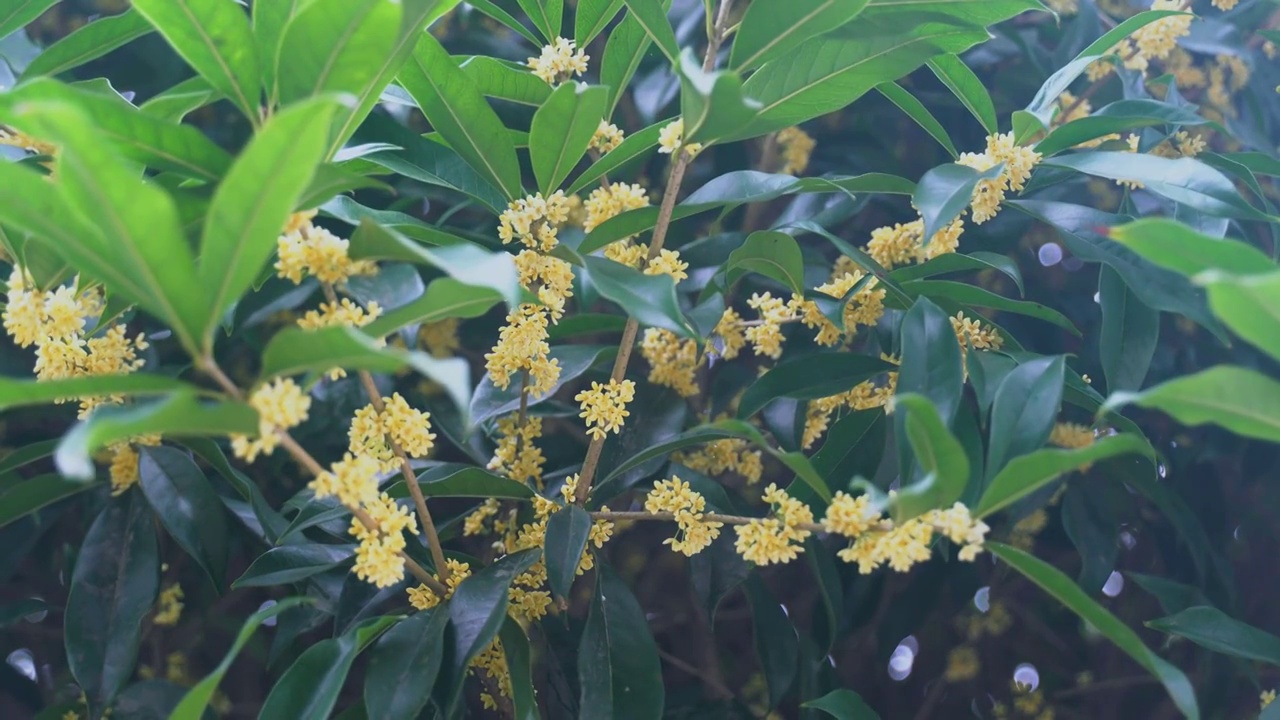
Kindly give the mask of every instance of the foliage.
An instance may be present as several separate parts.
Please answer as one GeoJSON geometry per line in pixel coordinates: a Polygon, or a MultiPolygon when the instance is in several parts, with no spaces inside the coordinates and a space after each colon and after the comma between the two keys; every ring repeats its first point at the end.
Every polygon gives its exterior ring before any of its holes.
{"type": "Polygon", "coordinates": [[[1276,213],[1279,12],[1266,0],[705,0],[252,0],[0,0],[0,235],[6,272],[0,392],[8,454],[0,454],[0,618],[10,647],[0,706],[19,717],[584,717],[1248,717],[1267,704],[1280,660],[1272,598],[1252,578],[1269,571],[1280,429],[1280,218],[1276,213]]]}

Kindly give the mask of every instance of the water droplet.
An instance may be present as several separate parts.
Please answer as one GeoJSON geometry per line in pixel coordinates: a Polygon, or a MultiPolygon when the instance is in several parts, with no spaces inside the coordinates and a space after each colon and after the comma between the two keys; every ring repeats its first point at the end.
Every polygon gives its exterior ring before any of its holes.
{"type": "Polygon", "coordinates": [[[1122,575],[1117,571],[1113,571],[1108,578],[1102,589],[1102,593],[1108,597],[1116,597],[1122,592],[1125,583],[1122,575]]]}
{"type": "Polygon", "coordinates": [[[1040,678],[1037,670],[1035,666],[1029,663],[1023,663],[1016,666],[1013,676],[1013,680],[1019,689],[1029,692],[1035,691],[1038,687],[1040,678]]]}

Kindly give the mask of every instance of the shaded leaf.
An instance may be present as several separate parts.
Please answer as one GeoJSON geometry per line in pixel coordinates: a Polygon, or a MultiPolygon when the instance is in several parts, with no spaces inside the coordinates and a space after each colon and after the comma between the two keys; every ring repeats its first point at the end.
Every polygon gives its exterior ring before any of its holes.
{"type": "Polygon", "coordinates": [[[898,394],[895,398],[895,414],[904,413],[905,444],[900,434],[898,443],[909,446],[924,477],[920,481],[901,487],[893,504],[895,521],[901,522],[936,508],[948,508],[961,497],[969,480],[970,470],[968,457],[963,446],[949,430],[934,405],[922,396],[914,394],[898,394]]]}
{"type": "Polygon", "coordinates": [[[784,0],[760,0],[749,5],[735,33],[729,64],[737,70],[748,70],[784,56],[810,38],[831,31],[854,19],[867,6],[867,0],[802,0],[795,2],[784,0]]]}
{"type": "Polygon", "coordinates": [[[795,293],[804,293],[804,258],[798,244],[792,236],[780,231],[758,231],[750,234],[742,245],[731,252],[724,265],[728,285],[732,285],[744,272],[754,272],[778,281],[795,293]]]}
{"type": "Polygon", "coordinates": [[[143,447],[139,453],[139,484],[148,502],[170,535],[202,568],[215,588],[221,588],[225,573],[227,550],[227,529],[222,504],[209,482],[189,455],[171,447],[143,447]]]}
{"type": "Polygon", "coordinates": [[[450,616],[444,607],[437,607],[416,613],[400,621],[383,634],[372,650],[364,686],[364,702],[370,720],[394,720],[416,717],[430,700],[431,692],[443,661],[445,631],[450,616]]]}
{"type": "Polygon", "coordinates": [[[544,195],[549,195],[556,190],[583,156],[605,113],[608,92],[602,87],[591,87],[570,82],[560,85],[535,112],[530,129],[529,144],[530,159],[539,188],[544,195]]]}
{"type": "Polygon", "coordinates": [[[616,720],[655,720],[663,715],[665,693],[657,647],[650,632],[644,611],[627,586],[609,566],[602,566],[597,576],[596,589],[578,650],[577,661],[581,692],[579,711],[582,717],[609,718],[616,720]]]}
{"type": "Polygon", "coordinates": [[[1108,391],[1140,389],[1146,376],[1158,343],[1160,316],[1159,311],[1145,306],[1114,269],[1104,265],[1099,280],[1099,299],[1102,309],[1102,322],[1099,340],[1099,348],[1108,391]]]}
{"type": "Polygon", "coordinates": [[[0,527],[4,526],[59,501],[85,491],[99,487],[100,483],[66,479],[54,474],[46,474],[20,480],[0,493],[0,527]]]}
{"type": "Polygon", "coordinates": [[[314,543],[274,547],[258,557],[232,585],[236,588],[245,587],[263,587],[296,582],[342,564],[352,557],[355,549],[355,545],[326,545],[314,543]]]}
{"type": "Polygon", "coordinates": [[[996,389],[990,415],[990,428],[986,467],[987,476],[994,476],[1012,459],[1042,447],[1048,439],[1058,414],[1063,394],[1065,363],[1063,355],[1033,359],[1022,363],[1005,375],[996,389]]]}
{"type": "Polygon", "coordinates": [[[584,260],[589,279],[600,295],[615,303],[643,325],[667,329],[686,337],[694,334],[682,312],[675,291],[675,284],[671,276],[665,274],[649,275],[604,257],[588,256],[584,260]]]}
{"type": "Polygon", "coordinates": [[[1131,453],[1154,459],[1154,451],[1139,435],[1119,434],[1099,439],[1087,447],[1075,449],[1045,448],[1013,459],[993,478],[982,496],[974,513],[975,517],[984,517],[1000,510],[1043,487],[1065,473],[1095,462],[1122,454],[1131,453]]]}
{"type": "Polygon", "coordinates": [[[547,520],[544,551],[549,586],[555,595],[562,598],[568,597],[592,528],[592,519],[586,511],[577,505],[567,505],[554,513],[547,520]]]}
{"type": "Polygon", "coordinates": [[[837,352],[833,353],[818,353],[787,358],[764,374],[746,390],[739,401],[737,416],[745,419],[753,415],[775,398],[782,397],[805,400],[832,396],[848,390],[877,374],[894,369],[892,365],[877,358],[852,353],[837,352]]]}
{"type": "MultiPolygon", "coordinates": [[[[140,14],[131,8],[119,14],[105,17],[87,23],[47,47],[23,71],[23,79],[44,75],[57,75],[79,67],[153,31],[151,24],[140,14]]],[[[0,37],[7,34],[0,28],[0,37]]]]}

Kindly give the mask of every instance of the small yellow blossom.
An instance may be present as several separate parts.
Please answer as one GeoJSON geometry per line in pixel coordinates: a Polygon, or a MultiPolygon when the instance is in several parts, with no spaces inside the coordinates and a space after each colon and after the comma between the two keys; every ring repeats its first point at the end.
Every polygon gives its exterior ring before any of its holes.
{"type": "Polygon", "coordinates": [[[678,528],[677,536],[663,541],[675,551],[690,557],[706,548],[718,537],[724,523],[704,520],[706,501],[701,494],[691,489],[690,485],[673,475],[671,479],[657,482],[646,498],[645,511],[654,514],[666,512],[672,513],[678,528]]]}
{"type": "Polygon", "coordinates": [[[811,510],[802,502],[791,497],[773,483],[765,489],[763,499],[772,506],[772,516],[753,520],[747,524],[736,526],[737,539],[734,546],[744,559],[757,565],[780,564],[791,562],[803,551],[802,544],[813,532],[805,526],[813,524],[814,519],[811,510]]]}
{"type": "MultiPolygon", "coordinates": [[[[446,599],[452,597],[453,593],[461,582],[471,575],[471,567],[468,563],[447,557],[446,562],[449,572],[449,579],[443,582],[447,589],[446,599]]],[[[435,607],[441,602],[441,598],[423,583],[407,590],[411,605],[419,610],[425,610],[435,607]]],[[[439,580],[438,573],[435,578],[439,580]]]]}
{"type": "Polygon", "coordinates": [[[374,274],[377,265],[367,260],[352,260],[349,255],[349,241],[338,237],[327,230],[307,223],[299,229],[280,236],[277,242],[278,259],[275,266],[278,275],[297,284],[308,274],[327,284],[343,284],[352,276],[374,274]]]}
{"type": "Polygon", "coordinates": [[[302,329],[312,331],[332,327],[363,327],[379,317],[383,311],[376,301],[370,301],[367,308],[363,308],[348,298],[343,298],[337,303],[321,303],[319,310],[309,310],[297,323],[302,329]]]}
{"type": "Polygon", "coordinates": [[[549,358],[550,348],[548,342],[549,311],[545,307],[529,304],[522,304],[507,315],[507,324],[500,329],[498,342],[490,353],[486,354],[486,369],[495,386],[501,389],[507,389],[514,375],[526,370],[530,375],[529,391],[536,395],[544,394],[553,388],[560,377],[559,361],[549,358]]]}
{"type": "Polygon", "coordinates": [[[962,351],[969,347],[980,350],[999,350],[1003,344],[1003,338],[994,328],[986,326],[978,319],[965,317],[962,311],[951,318],[951,323],[955,332],[962,351]]]}
{"type": "Polygon", "coordinates": [[[684,131],[683,119],[679,118],[666,125],[661,129],[659,137],[659,154],[675,154],[682,149],[690,156],[697,155],[703,148],[702,143],[685,143],[683,139],[684,131]]]}
{"type": "Polygon", "coordinates": [[[732,308],[726,308],[717,324],[713,329],[712,335],[719,338],[720,343],[716,353],[725,360],[731,360],[736,358],[747,342],[742,323],[742,317],[732,308]]]}
{"type": "MultiPolygon", "coordinates": [[[[1189,34],[1193,16],[1188,13],[1161,18],[1141,27],[1133,33],[1134,43],[1143,57],[1147,59],[1164,59],[1174,49],[1179,38],[1189,34]]],[[[1183,10],[1183,0],[1153,0],[1150,10],[1183,10]]]]}
{"type": "Polygon", "coordinates": [[[688,278],[687,270],[688,264],[680,259],[680,255],[678,251],[665,249],[661,249],[658,254],[649,261],[643,273],[649,275],[658,275],[663,274],[671,276],[676,283],[688,278]]]}
{"type": "Polygon", "coordinates": [[[871,529],[880,519],[880,513],[871,507],[869,496],[864,495],[854,498],[843,492],[837,492],[828,507],[822,523],[826,531],[851,538],[855,538],[871,529]]]}
{"type": "Polygon", "coordinates": [[[1269,690],[1262,691],[1259,697],[1261,709],[1267,708],[1270,704],[1276,700],[1277,692],[1274,688],[1269,690]]]}
{"type": "Polygon", "coordinates": [[[617,126],[602,119],[590,142],[589,147],[602,154],[606,154],[620,145],[624,138],[624,133],[617,126]]]}
{"type": "Polygon", "coordinates": [[[545,253],[552,251],[558,243],[558,227],[568,222],[569,202],[562,191],[557,191],[545,198],[539,193],[511,202],[506,210],[501,214],[498,234],[504,245],[516,240],[529,248],[545,253]]]}
{"type": "Polygon", "coordinates": [[[487,465],[488,469],[520,482],[531,483],[538,487],[542,486],[542,468],[546,460],[540,449],[534,445],[534,441],[542,436],[542,418],[534,416],[527,417],[521,426],[516,415],[510,415],[497,421],[496,426],[499,436],[494,456],[487,465]]]}
{"type": "Polygon", "coordinates": [[[184,606],[182,600],[184,596],[183,590],[179,584],[174,583],[161,591],[157,602],[158,608],[153,619],[154,625],[165,626],[173,626],[178,623],[184,606]]]}
{"type": "Polygon", "coordinates": [[[468,537],[485,534],[488,530],[491,519],[499,513],[500,503],[496,498],[488,498],[464,518],[463,537],[468,537]]]}
{"type": "Polygon", "coordinates": [[[592,382],[592,389],[579,392],[574,399],[579,402],[582,411],[579,416],[585,419],[589,434],[595,439],[602,439],[610,432],[619,432],[629,412],[625,409],[625,405],[634,399],[635,383],[630,380],[615,381],[611,379],[609,383],[604,385],[598,382],[592,382]]]}
{"type": "Polygon", "coordinates": [[[443,320],[423,324],[419,330],[418,338],[420,343],[432,357],[439,358],[453,357],[461,347],[461,341],[458,334],[460,323],[459,318],[448,318],[443,320]]]}
{"type": "Polygon", "coordinates": [[[253,439],[238,435],[232,435],[233,452],[236,456],[251,462],[261,453],[271,454],[279,442],[277,433],[295,427],[307,419],[311,398],[291,378],[278,378],[272,382],[261,386],[249,397],[249,404],[259,414],[259,438],[253,439]]]}
{"type": "Polygon", "coordinates": [[[952,649],[948,655],[946,668],[944,672],[944,677],[947,682],[956,683],[968,681],[977,677],[981,667],[978,654],[974,647],[967,645],[962,645],[952,649]]]}
{"type": "Polygon", "coordinates": [[[645,189],[638,184],[614,183],[603,185],[593,190],[584,203],[586,218],[582,226],[585,231],[590,232],[608,220],[625,212],[649,206],[650,200],[645,189]]]}
{"type": "Polygon", "coordinates": [[[1093,429],[1087,426],[1073,423],[1056,423],[1051,432],[1048,443],[1064,448],[1073,449],[1086,447],[1095,443],[1096,435],[1093,429]]]}
{"type": "Polygon", "coordinates": [[[748,305],[759,312],[760,324],[746,328],[745,337],[752,345],[756,355],[776,359],[781,357],[783,337],[781,324],[797,319],[794,312],[781,298],[774,298],[769,292],[761,294],[755,292],[748,301],[748,305]]]}
{"type": "Polygon", "coordinates": [[[814,139],[798,127],[789,127],[778,132],[776,138],[784,163],[781,170],[782,174],[799,175],[807,169],[812,152],[816,145],[814,139]]]}
{"type": "Polygon", "coordinates": [[[528,58],[526,65],[532,70],[534,75],[551,85],[555,85],[586,72],[589,58],[582,50],[576,48],[576,43],[572,40],[557,37],[551,44],[543,47],[540,56],[528,58]]]}
{"type": "Polygon", "coordinates": [[[696,380],[696,373],[700,362],[696,341],[692,339],[682,339],[672,331],[660,328],[647,328],[644,333],[641,345],[641,353],[651,367],[648,378],[651,383],[672,388],[683,397],[689,397],[697,395],[699,391],[696,380]]]}
{"type": "Polygon", "coordinates": [[[346,453],[343,459],[333,464],[329,470],[317,476],[309,485],[318,499],[334,496],[345,506],[349,508],[360,507],[377,499],[378,495],[377,477],[380,469],[377,461],[367,456],[346,453]]]}
{"type": "Polygon", "coordinates": [[[760,481],[763,471],[763,451],[753,446],[749,441],[738,438],[727,438],[710,442],[695,451],[678,451],[672,455],[672,461],[708,475],[719,475],[732,471],[743,477],[748,485],[752,485],[760,481]]]}
{"type": "Polygon", "coordinates": [[[556,257],[539,253],[533,250],[525,249],[516,256],[515,263],[521,285],[526,289],[537,294],[539,301],[549,310],[551,321],[556,322],[563,316],[567,299],[573,295],[572,290],[574,279],[572,267],[569,263],[556,257]]]}

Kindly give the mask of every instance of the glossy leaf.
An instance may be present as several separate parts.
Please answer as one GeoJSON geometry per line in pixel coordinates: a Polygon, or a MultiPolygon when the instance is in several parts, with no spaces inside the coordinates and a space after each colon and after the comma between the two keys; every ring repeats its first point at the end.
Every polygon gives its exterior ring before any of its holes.
{"type": "Polygon", "coordinates": [[[1192,110],[1153,100],[1129,99],[1111,103],[1099,109],[1092,114],[1057,127],[1036,145],[1036,150],[1047,157],[1085,142],[1128,130],[1151,126],[1166,125],[1192,126],[1203,124],[1207,121],[1192,110]]]}
{"type": "Polygon", "coordinates": [[[502,189],[508,200],[523,196],[520,184],[520,172],[514,146],[501,121],[483,97],[436,39],[428,33],[422,33],[410,59],[399,72],[398,79],[446,142],[475,170],[489,182],[502,189]]]}
{"type": "Polygon", "coordinates": [[[979,171],[963,165],[952,163],[938,166],[926,172],[918,182],[912,198],[912,205],[918,209],[924,221],[923,237],[927,240],[923,246],[927,247],[937,233],[956,219],[971,203],[975,189],[980,181],[994,179],[1003,171],[1003,165],[999,164],[985,171],[979,171]]]}
{"type": "Polygon", "coordinates": [[[317,165],[322,161],[329,124],[334,108],[330,102],[317,101],[299,104],[274,116],[243,151],[215,193],[206,216],[200,247],[199,282],[211,292],[207,315],[202,328],[202,348],[210,352],[215,332],[227,308],[252,286],[275,249],[275,241],[313,177],[317,165]]]}
{"type": "Polygon", "coordinates": [[[820,710],[838,720],[880,720],[880,716],[856,693],[848,689],[837,689],[820,698],[802,703],[802,707],[820,710]]]}
{"type": "Polygon", "coordinates": [[[969,480],[970,470],[968,458],[963,446],[949,430],[936,409],[925,397],[913,394],[898,394],[895,399],[895,413],[905,413],[905,438],[899,437],[899,444],[908,444],[924,477],[920,480],[901,488],[894,502],[894,517],[899,522],[915,517],[931,509],[949,507],[961,497],[969,480]]]}
{"type": "Polygon", "coordinates": [[[1140,436],[1129,434],[1118,434],[1099,439],[1085,448],[1071,449],[1044,448],[1013,459],[993,477],[982,496],[974,513],[977,517],[984,517],[1000,510],[1043,487],[1065,473],[1108,458],[1123,454],[1135,454],[1154,459],[1154,450],[1140,436]]]}
{"type": "Polygon", "coordinates": [[[47,474],[23,479],[0,492],[0,528],[52,504],[85,491],[98,488],[99,483],[65,479],[57,475],[47,474]]]}
{"type": "Polygon", "coordinates": [[[227,525],[221,502],[207,479],[189,455],[171,447],[143,447],[139,454],[139,484],[148,502],[170,535],[204,570],[214,587],[221,588],[225,573],[227,546],[227,525]]]}
{"type": "Polygon", "coordinates": [[[1273,358],[1280,359],[1280,270],[1269,274],[1241,277],[1231,276],[1215,271],[1207,271],[1196,280],[1208,289],[1210,308],[1232,331],[1273,358]]]}
{"type": "Polygon", "coordinates": [[[249,587],[266,587],[296,582],[333,568],[352,558],[355,549],[354,545],[324,545],[316,543],[286,545],[272,548],[257,558],[233,584],[234,588],[249,587]]]}
{"type": "Polygon", "coordinates": [[[1183,672],[1160,657],[1144,645],[1135,632],[1087,595],[1060,571],[1035,557],[1015,548],[997,543],[986,543],[987,549],[1022,574],[1093,626],[1162,683],[1177,708],[1190,720],[1198,720],[1200,715],[1193,688],[1183,672]]]}
{"type": "Polygon", "coordinates": [[[1230,366],[1216,366],[1200,372],[1175,378],[1138,393],[1123,392],[1113,393],[1104,406],[1105,410],[1113,411],[1125,405],[1134,404],[1165,412],[1184,425],[1217,424],[1237,434],[1272,442],[1280,442],[1280,382],[1254,370],[1230,366]]]}
{"type": "Polygon", "coordinates": [[[586,548],[593,521],[587,512],[576,505],[569,505],[552,514],[547,520],[544,553],[547,568],[548,584],[555,596],[563,598],[567,597],[577,573],[581,558],[586,548]]]}
{"type": "Polygon", "coordinates": [[[737,132],[753,120],[760,107],[759,103],[744,94],[741,79],[736,73],[728,71],[706,72],[691,50],[687,49],[681,55],[679,67],[681,86],[681,108],[683,123],[683,137],[691,142],[709,143],[737,132]]]}
{"type": "Polygon", "coordinates": [[[550,96],[553,90],[545,81],[530,73],[526,66],[485,56],[458,58],[460,68],[466,73],[483,95],[537,107],[542,106],[550,96]]]}
{"type": "Polygon", "coordinates": [[[435,680],[442,666],[445,636],[449,615],[444,606],[416,613],[400,621],[384,633],[372,649],[364,687],[364,704],[370,720],[393,720],[416,717],[428,703],[435,680]]]}
{"type": "Polygon", "coordinates": [[[537,720],[541,717],[533,679],[533,658],[530,640],[522,626],[515,619],[508,617],[504,623],[499,636],[511,683],[511,698],[515,720],[537,720]]]}
{"type": "Polygon", "coordinates": [[[981,124],[988,134],[995,134],[999,129],[994,105],[984,84],[974,71],[957,56],[953,54],[943,54],[929,60],[928,66],[937,78],[944,84],[981,124]]]}
{"type": "Polygon", "coordinates": [[[749,70],[785,55],[812,37],[824,34],[853,20],[867,6],[867,0],[802,0],[798,2],[783,0],[761,0],[748,6],[735,34],[729,64],[737,70],[749,70]]]}
{"type": "Polygon", "coordinates": [[[1102,309],[1102,323],[1098,343],[1108,391],[1140,389],[1146,376],[1158,343],[1160,324],[1159,311],[1146,306],[1126,284],[1117,272],[1104,266],[1099,281],[1099,298],[1102,309]]]}
{"type": "Polygon", "coordinates": [[[987,476],[994,477],[1012,459],[1026,454],[1043,446],[1048,438],[1058,415],[1063,393],[1065,365],[1062,355],[1035,359],[1020,364],[1003,377],[995,392],[989,420],[990,433],[986,465],[987,476]]]}
{"type": "Polygon", "coordinates": [[[812,354],[787,358],[764,374],[744,392],[738,404],[738,418],[748,418],[760,411],[773,399],[783,397],[804,400],[827,397],[841,393],[876,375],[893,369],[892,365],[877,358],[855,354],[839,352],[812,354]]]}
{"type": "Polygon", "coordinates": [[[892,277],[900,282],[933,277],[939,275],[955,272],[996,270],[1004,274],[1014,281],[1020,293],[1025,293],[1022,274],[1017,264],[1004,255],[980,251],[976,251],[968,254],[947,253],[931,259],[922,264],[906,266],[895,270],[890,273],[892,277]]]}
{"type": "MultiPolygon", "coordinates": [[[[23,79],[44,75],[57,75],[79,67],[153,31],[151,24],[143,16],[133,9],[128,9],[121,13],[97,19],[79,28],[45,48],[23,71],[23,79]]],[[[7,34],[0,28],[0,36],[7,34]]]]}
{"type": "MultiPolygon", "coordinates": [[[[423,494],[427,497],[454,497],[530,499],[535,494],[526,484],[473,467],[463,467],[442,475],[432,471],[422,473],[418,478],[423,494]]],[[[389,490],[393,497],[407,497],[407,489],[403,495],[400,491],[400,482],[389,490]]]]}
{"type": "Polygon", "coordinates": [[[757,231],[748,236],[745,242],[731,253],[724,265],[728,285],[732,285],[744,272],[755,272],[777,281],[795,293],[804,293],[804,257],[798,244],[792,236],[778,231],[757,231]]]}
{"type": "Polygon", "coordinates": [[[620,720],[655,720],[663,716],[665,693],[657,647],[650,632],[644,611],[627,586],[608,566],[603,566],[597,576],[596,589],[578,650],[577,661],[581,693],[579,706],[580,716],[620,720]]]}
{"type": "Polygon", "coordinates": [[[362,0],[356,3],[337,0],[306,0],[285,26],[274,71],[279,91],[279,103],[286,105],[327,92],[357,93],[373,82],[393,45],[401,20],[401,3],[390,0],[362,0]]]}
{"type": "Polygon", "coordinates": [[[611,20],[624,8],[624,0],[579,0],[575,15],[575,29],[574,38],[578,47],[585,47],[598,35],[603,31],[611,20]]]}
{"type": "Polygon", "coordinates": [[[1236,657],[1263,662],[1273,665],[1280,665],[1280,638],[1228,616],[1216,608],[1202,605],[1188,608],[1171,616],[1150,621],[1146,625],[1159,631],[1185,638],[1207,649],[1236,657]]]}
{"type": "Polygon", "coordinates": [[[380,617],[367,622],[361,626],[336,638],[322,640],[306,649],[284,673],[272,688],[259,714],[261,720],[276,718],[327,718],[336,704],[347,675],[358,654],[383,630],[396,620],[392,617],[380,617]]]}
{"type": "Polygon", "coordinates": [[[259,62],[248,17],[238,4],[224,0],[137,0],[132,7],[147,19],[190,66],[237,106],[246,117],[256,120],[260,95],[259,62]]]}
{"type": "Polygon", "coordinates": [[[1111,228],[1107,234],[1109,238],[1132,250],[1154,264],[1181,274],[1191,276],[1211,268],[1238,275],[1250,275],[1274,272],[1278,266],[1267,255],[1251,245],[1235,240],[1214,238],[1195,231],[1187,226],[1172,220],[1157,218],[1147,218],[1111,228]]]}
{"type": "Polygon", "coordinates": [[[432,281],[420,298],[382,314],[378,319],[363,328],[364,332],[371,336],[386,336],[408,325],[433,323],[452,318],[472,318],[482,316],[502,300],[501,294],[492,289],[464,284],[452,278],[446,277],[432,281]]]}
{"type": "Polygon", "coordinates": [[[908,91],[895,82],[887,82],[876,86],[876,90],[905,113],[932,137],[940,143],[953,158],[958,157],[958,153],[946,129],[928,109],[924,104],[908,91]]]}
{"type": "Polygon", "coordinates": [[[142,621],[151,611],[158,591],[160,562],[151,513],[139,493],[132,493],[109,502],[89,528],[74,568],[67,600],[64,639],[70,671],[87,696],[91,711],[100,714],[133,674],[142,637],[142,621]]]}
{"type": "Polygon", "coordinates": [[[593,285],[602,296],[615,303],[643,325],[666,329],[685,336],[693,335],[693,331],[680,308],[672,278],[666,274],[648,275],[623,264],[602,257],[590,256],[585,258],[586,270],[593,285]]]}
{"type": "Polygon", "coordinates": [[[959,344],[948,315],[929,300],[921,297],[911,308],[903,319],[901,331],[902,354],[897,387],[898,394],[921,393],[933,403],[944,425],[949,424],[959,406],[964,381],[959,344]]]}
{"type": "Polygon", "coordinates": [[[530,159],[541,193],[548,195],[555,191],[583,156],[605,113],[608,92],[602,87],[590,87],[573,83],[564,83],[558,87],[534,114],[530,131],[530,159]]]}
{"type": "Polygon", "coordinates": [[[673,30],[667,18],[664,4],[656,0],[624,0],[629,12],[629,17],[634,19],[672,65],[679,64],[679,47],[673,30]]]}

